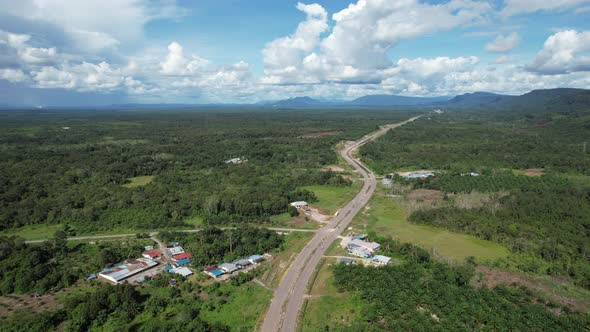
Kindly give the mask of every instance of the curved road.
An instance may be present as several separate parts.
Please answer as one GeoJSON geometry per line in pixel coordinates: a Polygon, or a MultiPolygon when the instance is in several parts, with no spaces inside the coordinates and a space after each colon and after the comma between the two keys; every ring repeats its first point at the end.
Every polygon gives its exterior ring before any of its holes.
{"type": "Polygon", "coordinates": [[[348,225],[353,218],[370,199],[376,188],[376,180],[374,174],[369,170],[358,160],[353,157],[352,153],[359,147],[384,134],[390,129],[395,128],[415,120],[418,116],[400,123],[383,126],[377,131],[366,136],[355,142],[347,143],[339,154],[362,175],[364,184],[360,192],[347,204],[341,209],[338,215],[323,228],[317,231],[315,235],[294,260],[275,291],[269,308],[266,314],[261,328],[262,332],[274,332],[278,331],[295,332],[298,314],[303,302],[306,288],[317,265],[328,247],[348,225]]]}

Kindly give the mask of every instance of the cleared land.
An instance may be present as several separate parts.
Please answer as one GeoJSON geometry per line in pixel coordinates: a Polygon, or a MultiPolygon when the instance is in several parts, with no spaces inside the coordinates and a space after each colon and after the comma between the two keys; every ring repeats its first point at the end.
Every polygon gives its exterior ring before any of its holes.
{"type": "Polygon", "coordinates": [[[150,176],[142,176],[127,178],[128,183],[123,184],[122,186],[126,188],[134,188],[144,186],[150,183],[154,180],[155,176],[148,175],[150,176]]]}
{"type": "Polygon", "coordinates": [[[294,233],[288,234],[285,239],[284,248],[281,252],[273,253],[273,259],[265,264],[263,273],[259,279],[266,285],[271,288],[275,288],[279,283],[291,262],[312,237],[314,233],[294,233]]]}
{"type": "Polygon", "coordinates": [[[503,246],[471,236],[453,232],[440,228],[412,224],[407,221],[404,209],[396,202],[386,197],[382,192],[378,192],[373,197],[362,213],[356,216],[352,226],[360,232],[373,231],[381,235],[390,236],[402,242],[414,243],[434,252],[435,256],[451,260],[461,261],[472,255],[479,260],[492,260],[508,256],[508,250],[503,246]]]}
{"type": "Polygon", "coordinates": [[[314,207],[318,207],[322,212],[332,215],[348,202],[353,199],[360,189],[360,183],[354,183],[350,186],[326,186],[322,185],[304,186],[300,188],[314,192],[318,199],[318,201],[310,204],[314,207]]]}

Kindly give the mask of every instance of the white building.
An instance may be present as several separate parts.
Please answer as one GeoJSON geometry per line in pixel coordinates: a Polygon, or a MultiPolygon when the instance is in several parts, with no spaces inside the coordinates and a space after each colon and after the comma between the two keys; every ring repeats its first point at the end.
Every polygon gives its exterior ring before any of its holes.
{"type": "Polygon", "coordinates": [[[146,258],[139,258],[137,259],[132,259],[128,260],[124,263],[102,271],[98,275],[99,277],[109,281],[115,284],[121,283],[122,282],[129,277],[136,274],[151,268],[157,265],[156,261],[146,258]]]}
{"type": "Polygon", "coordinates": [[[186,267],[178,267],[171,270],[169,270],[173,273],[181,275],[182,277],[186,277],[192,275],[193,273],[191,270],[186,267]]]}
{"type": "Polygon", "coordinates": [[[380,255],[375,255],[372,260],[374,262],[380,265],[386,265],[390,262],[391,258],[386,256],[380,255]]]}
{"type": "Polygon", "coordinates": [[[290,203],[290,205],[298,209],[306,209],[308,207],[308,203],[305,201],[298,201],[290,203]]]}
{"type": "Polygon", "coordinates": [[[353,239],[353,240],[349,242],[347,246],[348,246],[349,249],[353,249],[357,248],[361,250],[372,254],[373,253],[377,250],[379,249],[380,245],[379,243],[373,242],[368,242],[358,239],[353,239]]]}

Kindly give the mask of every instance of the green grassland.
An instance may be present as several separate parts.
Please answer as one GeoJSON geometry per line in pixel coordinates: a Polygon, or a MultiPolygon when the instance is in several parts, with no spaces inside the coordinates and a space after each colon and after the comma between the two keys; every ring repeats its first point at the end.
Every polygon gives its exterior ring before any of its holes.
{"type": "Polygon", "coordinates": [[[353,221],[353,227],[360,232],[367,232],[372,231],[382,236],[390,236],[402,242],[414,243],[434,252],[435,256],[456,261],[461,261],[472,255],[479,260],[492,260],[505,257],[509,254],[508,250],[499,244],[479,239],[473,236],[453,232],[440,228],[412,224],[407,221],[405,211],[400,205],[388,198],[381,192],[377,191],[362,213],[358,214],[353,221]]]}
{"type": "Polygon", "coordinates": [[[128,183],[123,184],[122,186],[126,188],[135,188],[144,186],[150,183],[154,180],[155,176],[147,175],[149,176],[139,176],[135,177],[127,178],[128,183]]]}
{"type": "Polygon", "coordinates": [[[272,297],[272,292],[254,283],[250,283],[237,287],[226,283],[221,285],[221,290],[226,289],[231,295],[222,306],[210,307],[204,306],[210,310],[203,310],[200,312],[201,318],[210,323],[219,323],[230,327],[230,331],[253,331],[269,304],[272,297]]]}
{"type": "Polygon", "coordinates": [[[304,186],[300,188],[314,192],[318,199],[318,201],[310,205],[318,208],[328,214],[333,214],[354,198],[354,196],[360,191],[360,184],[353,182],[352,186],[340,186],[318,185],[304,186]]]}

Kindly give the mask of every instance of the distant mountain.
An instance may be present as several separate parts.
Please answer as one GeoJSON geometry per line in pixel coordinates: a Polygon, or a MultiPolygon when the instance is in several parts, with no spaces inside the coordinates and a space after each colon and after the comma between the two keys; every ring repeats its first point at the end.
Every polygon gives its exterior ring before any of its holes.
{"type": "Polygon", "coordinates": [[[323,102],[312,98],[307,96],[298,97],[282,100],[277,101],[266,104],[266,106],[285,108],[294,108],[309,107],[329,105],[329,103],[323,102]]]}
{"type": "Polygon", "coordinates": [[[366,106],[406,106],[427,105],[442,102],[448,101],[452,97],[412,97],[393,95],[385,95],[369,95],[358,98],[345,104],[351,105],[366,106]]]}
{"type": "Polygon", "coordinates": [[[457,108],[487,109],[496,110],[523,110],[527,111],[542,110],[560,110],[577,109],[583,107],[590,108],[590,90],[563,88],[556,89],[534,90],[530,92],[519,96],[505,95],[482,92],[471,93],[457,96],[441,106],[457,108]]]}

